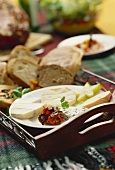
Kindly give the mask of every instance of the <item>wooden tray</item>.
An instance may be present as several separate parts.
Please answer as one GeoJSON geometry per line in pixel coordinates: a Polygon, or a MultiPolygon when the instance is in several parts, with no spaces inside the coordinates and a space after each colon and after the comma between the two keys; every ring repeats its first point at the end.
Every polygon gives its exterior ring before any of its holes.
{"type": "MultiPolygon", "coordinates": [[[[74,117],[53,129],[40,129],[32,128],[24,126],[18,124],[9,117],[7,116],[2,112],[1,111],[0,118],[0,125],[12,135],[28,149],[35,153],[39,158],[44,159],[52,158],[54,156],[59,154],[63,152],[66,152],[70,150],[75,148],[79,148],[79,147],[101,138],[106,137],[110,135],[115,133],[115,103],[109,103],[107,104],[101,105],[90,109],[88,112],[83,112],[85,113],[81,115],[77,115],[74,117]]],[[[85,83],[85,79],[88,81],[93,79],[97,79],[97,82],[100,81],[106,85],[105,89],[107,86],[112,92],[115,88],[115,82],[113,82],[87,70],[83,69],[81,69],[80,73],[81,74],[76,76],[75,80],[75,84],[79,83],[77,84],[85,83]]]]}

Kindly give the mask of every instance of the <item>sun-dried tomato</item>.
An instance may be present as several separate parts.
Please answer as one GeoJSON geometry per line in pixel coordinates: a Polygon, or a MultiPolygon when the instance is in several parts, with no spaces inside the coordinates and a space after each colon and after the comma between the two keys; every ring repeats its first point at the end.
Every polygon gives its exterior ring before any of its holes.
{"type": "Polygon", "coordinates": [[[59,111],[59,113],[58,111],[55,115],[55,112],[53,115],[53,113],[49,116],[47,121],[46,122],[47,124],[52,125],[58,125],[62,123],[64,121],[65,117],[63,113],[59,111]]]}
{"type": "Polygon", "coordinates": [[[44,107],[43,112],[47,117],[53,113],[54,112],[54,108],[52,107],[53,108],[44,107]]]}
{"type": "Polygon", "coordinates": [[[43,124],[45,124],[46,121],[48,117],[43,113],[38,116],[38,120],[43,124]]]}
{"type": "Polygon", "coordinates": [[[52,108],[45,107],[43,110],[43,113],[40,114],[38,118],[41,123],[43,124],[54,125],[58,125],[62,123],[67,117],[62,111],[56,110],[52,107],[52,108]]]}

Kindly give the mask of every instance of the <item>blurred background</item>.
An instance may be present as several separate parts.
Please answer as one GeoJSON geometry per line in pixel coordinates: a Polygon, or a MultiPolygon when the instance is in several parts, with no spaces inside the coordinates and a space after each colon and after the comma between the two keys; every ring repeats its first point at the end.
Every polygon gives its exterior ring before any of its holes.
{"type": "Polygon", "coordinates": [[[42,10],[43,10],[45,16],[47,16],[47,19],[53,27],[54,29],[58,31],[69,35],[74,34],[78,34],[90,31],[93,28],[96,21],[101,10],[102,4],[102,0],[70,0],[47,0],[49,1],[44,0],[40,0],[39,2],[42,10]]]}
{"type": "Polygon", "coordinates": [[[103,0],[102,6],[102,10],[98,19],[95,25],[96,25],[96,27],[100,29],[101,31],[102,29],[102,32],[115,36],[115,16],[114,18],[115,14],[115,0],[103,0]]]}
{"type": "MultiPolygon", "coordinates": [[[[37,31],[37,32],[41,31],[41,26],[44,28],[44,24],[48,22],[50,23],[50,25],[53,29],[63,33],[71,35],[72,34],[81,34],[90,31],[94,26],[98,28],[103,32],[111,35],[115,35],[115,17],[113,17],[115,14],[115,9],[114,11],[115,5],[115,0],[70,0],[72,1],[66,0],[15,0],[6,0],[15,5],[21,5],[28,14],[30,16],[31,30],[32,31],[37,31]]],[[[48,29],[43,29],[43,31],[48,31],[46,30],[48,29]]]]}

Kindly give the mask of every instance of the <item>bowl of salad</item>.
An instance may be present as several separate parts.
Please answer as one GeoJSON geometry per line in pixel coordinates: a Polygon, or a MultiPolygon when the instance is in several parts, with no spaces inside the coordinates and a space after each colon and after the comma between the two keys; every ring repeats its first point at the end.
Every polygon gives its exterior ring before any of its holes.
{"type": "Polygon", "coordinates": [[[39,0],[40,4],[41,7],[44,12],[44,13],[48,20],[55,30],[56,30],[62,33],[69,34],[84,33],[88,32],[93,28],[96,21],[99,15],[102,5],[102,0],[46,0],[39,0]]]}

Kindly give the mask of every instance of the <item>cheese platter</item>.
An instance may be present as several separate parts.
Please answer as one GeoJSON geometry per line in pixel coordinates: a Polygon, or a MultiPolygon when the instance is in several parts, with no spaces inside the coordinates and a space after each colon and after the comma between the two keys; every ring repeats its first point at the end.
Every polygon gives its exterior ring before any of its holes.
{"type": "MultiPolygon", "coordinates": [[[[70,150],[75,148],[79,148],[79,147],[96,140],[110,135],[114,133],[115,121],[114,123],[115,113],[115,104],[110,102],[108,103],[99,105],[92,107],[88,110],[84,111],[83,115],[79,114],[77,115],[72,117],[72,118],[53,128],[40,128],[42,127],[36,128],[37,127],[32,128],[20,123],[3,113],[5,111],[1,111],[0,118],[0,125],[12,135],[28,149],[42,159],[47,159],[57,155],[61,153],[66,152],[70,150]],[[44,149],[45,146],[45,151],[44,149]]],[[[100,76],[85,69],[80,68],[80,75],[75,76],[75,81],[73,86],[77,85],[75,88],[79,85],[83,85],[86,81],[84,78],[84,74],[85,74],[85,78],[93,84],[93,81],[94,75],[97,80],[97,83],[101,81],[101,85],[102,84],[106,82],[107,88],[108,86],[110,90],[112,93],[115,89],[115,82],[111,81],[100,76]]],[[[105,89],[106,91],[106,86],[105,89]]]]}

